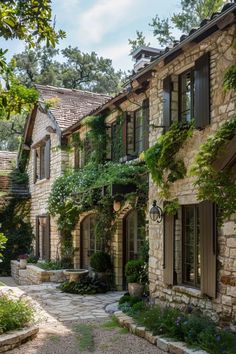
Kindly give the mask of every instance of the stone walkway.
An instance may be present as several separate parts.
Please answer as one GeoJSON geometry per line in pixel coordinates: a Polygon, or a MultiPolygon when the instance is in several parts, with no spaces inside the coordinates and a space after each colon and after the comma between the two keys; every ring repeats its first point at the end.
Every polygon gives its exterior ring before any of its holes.
{"type": "Polygon", "coordinates": [[[36,310],[36,320],[38,323],[43,325],[49,322],[57,322],[98,319],[109,317],[109,314],[105,312],[105,307],[109,304],[117,302],[124,292],[109,292],[105,294],[91,295],[86,295],[84,296],[80,295],[63,293],[57,288],[59,284],[47,283],[39,285],[29,285],[17,286],[11,278],[0,278],[0,282],[7,284],[0,287],[0,291],[11,294],[10,296],[23,297],[30,301],[36,310]]]}

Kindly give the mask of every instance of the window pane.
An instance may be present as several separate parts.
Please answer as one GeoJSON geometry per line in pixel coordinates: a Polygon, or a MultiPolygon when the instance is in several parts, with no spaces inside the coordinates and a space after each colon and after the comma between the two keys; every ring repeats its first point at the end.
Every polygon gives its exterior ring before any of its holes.
{"type": "Polygon", "coordinates": [[[190,121],[193,117],[193,98],[194,86],[193,73],[192,71],[188,71],[188,72],[181,75],[180,80],[180,119],[190,121]]]}
{"type": "Polygon", "coordinates": [[[45,146],[41,146],[40,149],[40,179],[44,179],[45,177],[45,146]]]}

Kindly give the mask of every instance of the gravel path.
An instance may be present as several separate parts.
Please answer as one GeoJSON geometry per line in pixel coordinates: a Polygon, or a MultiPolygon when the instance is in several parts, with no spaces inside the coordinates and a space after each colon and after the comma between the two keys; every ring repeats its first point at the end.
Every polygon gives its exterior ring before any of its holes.
{"type": "Polygon", "coordinates": [[[97,321],[76,322],[66,323],[66,327],[48,328],[41,328],[37,338],[30,342],[25,343],[20,347],[8,352],[10,354],[71,354],[84,353],[111,354],[158,354],[158,349],[145,340],[128,333],[122,329],[118,328],[109,329],[103,328],[104,320],[97,321]],[[78,323],[82,323],[89,327],[90,325],[94,346],[89,349],[80,349],[81,343],[80,331],[74,331],[78,323]]]}

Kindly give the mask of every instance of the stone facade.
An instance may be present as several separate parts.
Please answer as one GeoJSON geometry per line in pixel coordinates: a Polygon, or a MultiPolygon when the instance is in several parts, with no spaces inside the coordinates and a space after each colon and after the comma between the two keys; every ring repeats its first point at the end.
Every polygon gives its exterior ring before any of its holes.
{"type": "MultiPolygon", "coordinates": [[[[236,26],[232,25],[226,30],[217,32],[198,44],[189,45],[183,53],[166,65],[161,62],[157,65],[155,74],[151,82],[150,96],[151,108],[150,116],[151,122],[154,126],[162,126],[163,116],[163,79],[170,74],[174,82],[173,87],[173,99],[178,101],[178,97],[175,92],[175,79],[181,73],[194,66],[195,61],[206,52],[210,52],[210,110],[211,124],[202,130],[194,130],[193,137],[186,142],[178,154],[182,157],[187,168],[187,176],[183,179],[176,181],[171,188],[171,194],[173,198],[178,197],[180,205],[197,204],[197,191],[193,184],[194,180],[188,173],[201,144],[207,139],[209,135],[215,133],[221,124],[235,115],[236,107],[236,92],[225,92],[222,86],[225,69],[231,64],[235,62],[236,52],[233,46],[235,40],[236,26]]],[[[149,269],[150,289],[151,297],[157,301],[164,301],[172,306],[191,305],[195,306],[216,319],[221,318],[236,321],[236,294],[235,290],[236,262],[236,249],[235,214],[230,220],[226,220],[218,235],[217,241],[218,245],[217,268],[217,298],[212,300],[202,295],[200,290],[187,287],[181,284],[171,287],[166,286],[163,279],[163,224],[156,224],[150,220],[149,227],[150,255],[149,269]]],[[[155,198],[161,206],[162,202],[158,197],[158,191],[156,186],[150,178],[149,199],[149,207],[155,198]]],[[[175,258],[175,268],[178,278],[178,271],[181,272],[181,252],[180,247],[175,258]]],[[[161,135],[162,131],[157,129],[150,132],[150,146],[156,142],[157,137],[161,135]]],[[[181,236],[181,223],[177,221],[175,226],[176,244],[181,236]]],[[[177,103],[173,102],[173,116],[175,121],[174,107],[177,103]]]]}

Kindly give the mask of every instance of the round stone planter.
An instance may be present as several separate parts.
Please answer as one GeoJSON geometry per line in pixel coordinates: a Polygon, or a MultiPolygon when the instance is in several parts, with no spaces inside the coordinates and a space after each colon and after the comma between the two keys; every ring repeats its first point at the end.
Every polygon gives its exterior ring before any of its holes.
{"type": "Polygon", "coordinates": [[[27,265],[27,259],[20,259],[20,269],[26,269],[27,265]]]}
{"type": "Polygon", "coordinates": [[[143,284],[137,283],[128,283],[128,291],[131,297],[132,296],[139,297],[141,298],[144,292],[144,290],[145,286],[143,284]]]}
{"type": "Polygon", "coordinates": [[[87,276],[89,272],[88,270],[84,269],[67,269],[63,272],[69,281],[78,281],[83,278],[87,276]]]}

